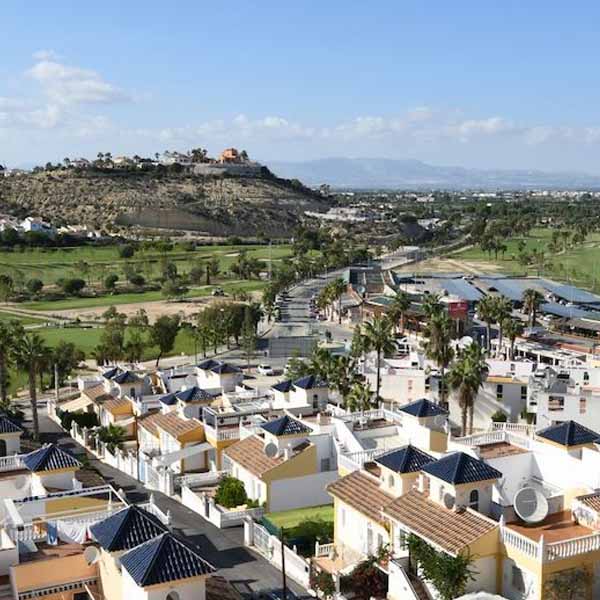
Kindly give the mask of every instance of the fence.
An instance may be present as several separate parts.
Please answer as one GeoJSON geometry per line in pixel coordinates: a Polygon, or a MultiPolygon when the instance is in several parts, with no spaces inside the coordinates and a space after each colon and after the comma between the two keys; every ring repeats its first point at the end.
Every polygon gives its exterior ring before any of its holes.
{"type": "Polygon", "coordinates": [[[0,472],[3,472],[17,470],[24,468],[24,464],[22,460],[22,455],[16,455],[1,457],[0,460],[0,472]]]}

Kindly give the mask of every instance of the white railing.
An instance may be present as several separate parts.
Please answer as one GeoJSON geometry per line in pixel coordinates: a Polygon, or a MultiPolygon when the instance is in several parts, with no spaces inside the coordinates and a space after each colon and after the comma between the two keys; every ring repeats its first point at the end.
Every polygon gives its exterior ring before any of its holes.
{"type": "Polygon", "coordinates": [[[262,430],[262,425],[258,424],[244,424],[240,423],[239,430],[239,436],[240,440],[247,438],[258,433],[262,430]]]}
{"type": "Polygon", "coordinates": [[[240,433],[239,428],[234,428],[232,429],[221,429],[217,430],[217,440],[219,441],[240,439],[240,433]]]}
{"type": "Polygon", "coordinates": [[[390,412],[380,409],[372,409],[372,410],[353,412],[354,413],[349,413],[339,417],[342,421],[347,422],[358,422],[364,420],[376,420],[385,418],[385,412],[390,412]]]}
{"type": "Polygon", "coordinates": [[[539,544],[527,537],[505,526],[500,526],[501,538],[504,544],[517,550],[518,551],[536,559],[541,559],[541,548],[539,544]]]}
{"type": "Polygon", "coordinates": [[[476,446],[502,442],[506,441],[506,435],[505,431],[500,430],[498,431],[494,431],[472,434],[467,436],[452,438],[452,442],[468,446],[476,446]]]}
{"type": "Polygon", "coordinates": [[[68,583],[58,584],[53,586],[36,588],[34,589],[21,592],[17,595],[18,600],[29,600],[49,595],[62,597],[64,591],[70,596],[73,590],[84,589],[88,586],[98,584],[98,577],[92,577],[73,581],[69,579],[68,583]]]}
{"type": "Polygon", "coordinates": [[[535,434],[535,427],[531,425],[516,423],[504,423],[494,422],[491,426],[492,431],[500,430],[531,437],[535,434]]]}
{"type": "Polygon", "coordinates": [[[600,532],[595,534],[547,544],[545,545],[544,562],[550,562],[568,558],[600,550],[600,532]]]}
{"type": "Polygon", "coordinates": [[[338,466],[350,470],[355,470],[359,469],[367,462],[373,461],[376,458],[388,452],[388,449],[380,448],[373,449],[356,452],[341,454],[338,455],[338,466]]]}
{"type": "Polygon", "coordinates": [[[224,470],[218,471],[211,471],[204,473],[197,473],[179,476],[175,478],[179,484],[183,486],[184,485],[190,487],[199,487],[206,486],[218,483],[224,476],[228,474],[228,471],[224,470]]]}
{"type": "Polygon", "coordinates": [[[323,544],[316,542],[315,545],[315,557],[319,558],[320,557],[328,557],[332,555],[335,551],[335,543],[323,544]]]}
{"type": "Polygon", "coordinates": [[[0,458],[0,472],[4,472],[8,471],[17,470],[25,468],[22,458],[23,455],[18,455],[16,454],[12,456],[7,456],[0,458]]]}

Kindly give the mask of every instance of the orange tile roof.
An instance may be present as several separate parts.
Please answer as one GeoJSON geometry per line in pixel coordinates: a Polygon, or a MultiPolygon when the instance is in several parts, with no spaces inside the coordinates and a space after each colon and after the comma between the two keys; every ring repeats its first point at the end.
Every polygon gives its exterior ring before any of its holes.
{"type": "Polygon", "coordinates": [[[284,462],[284,458],[280,456],[272,458],[268,457],[264,451],[264,442],[260,437],[253,435],[242,440],[225,449],[224,452],[230,459],[254,475],[259,477],[266,472],[284,462]]]}
{"type": "Polygon", "coordinates": [[[462,512],[447,509],[429,499],[422,493],[415,490],[411,490],[388,505],[384,510],[385,515],[396,521],[413,533],[431,543],[454,555],[480,537],[496,528],[498,524],[472,510],[467,509],[462,512]]]}
{"type": "Polygon", "coordinates": [[[331,495],[347,504],[359,512],[378,523],[383,524],[384,522],[382,510],[393,501],[394,497],[380,488],[379,481],[365,473],[357,470],[346,476],[328,485],[327,490],[331,495]]]}
{"type": "Polygon", "coordinates": [[[111,400],[115,398],[112,394],[106,392],[103,384],[98,384],[98,385],[82,390],[82,395],[84,395],[94,402],[105,402],[111,400]]]}
{"type": "Polygon", "coordinates": [[[163,415],[159,412],[155,412],[144,416],[138,420],[138,425],[143,428],[150,432],[154,436],[158,437],[158,430],[156,426],[157,422],[163,415]]]}
{"type": "Polygon", "coordinates": [[[202,428],[202,424],[196,419],[185,419],[180,417],[174,412],[168,412],[170,413],[160,415],[160,418],[156,419],[155,426],[163,430],[177,439],[184,435],[196,430],[202,428]]]}
{"type": "Polygon", "coordinates": [[[130,402],[127,398],[123,397],[119,398],[114,398],[114,397],[104,402],[103,407],[104,409],[112,413],[115,410],[122,408],[129,407],[131,411],[131,414],[133,414],[133,408],[130,402]]]}

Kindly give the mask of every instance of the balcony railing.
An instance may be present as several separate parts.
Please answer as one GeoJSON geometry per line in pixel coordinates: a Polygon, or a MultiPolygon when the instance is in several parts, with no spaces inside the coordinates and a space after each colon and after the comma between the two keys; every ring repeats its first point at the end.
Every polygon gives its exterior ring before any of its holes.
{"type": "Polygon", "coordinates": [[[0,458],[0,472],[3,472],[15,470],[19,470],[25,468],[25,466],[22,459],[22,455],[14,455],[12,456],[7,456],[0,458]]]}

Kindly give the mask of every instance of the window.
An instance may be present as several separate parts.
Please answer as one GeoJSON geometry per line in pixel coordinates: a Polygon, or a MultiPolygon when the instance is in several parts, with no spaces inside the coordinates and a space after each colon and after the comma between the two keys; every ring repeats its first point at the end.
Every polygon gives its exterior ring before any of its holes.
{"type": "Polygon", "coordinates": [[[511,363],[510,366],[510,372],[513,373],[516,371],[516,367],[515,363],[511,363]]]}
{"type": "Polygon", "coordinates": [[[177,591],[172,591],[168,593],[165,600],[180,600],[180,596],[177,591]]]}
{"type": "Polygon", "coordinates": [[[444,486],[440,486],[439,489],[439,500],[440,502],[443,500],[444,494],[445,493],[444,486]]]}
{"type": "Polygon", "coordinates": [[[395,480],[394,475],[390,474],[388,478],[388,486],[391,488],[393,488],[395,484],[395,480]]]}
{"type": "Polygon", "coordinates": [[[501,384],[497,384],[496,389],[496,396],[497,400],[502,400],[503,398],[503,385],[501,384]]]}
{"type": "Polygon", "coordinates": [[[89,600],[90,597],[89,596],[87,592],[79,592],[74,594],[73,595],[73,600],[89,600]]]}
{"type": "Polygon", "coordinates": [[[589,383],[589,374],[588,372],[584,372],[583,376],[583,380],[585,384],[589,383]]]}
{"type": "Polygon", "coordinates": [[[585,414],[586,412],[586,398],[584,397],[580,397],[579,404],[579,413],[581,414],[585,414]]]}
{"type": "Polygon", "coordinates": [[[329,471],[331,470],[330,459],[331,458],[323,458],[325,459],[321,459],[321,472],[329,471]]]}
{"type": "Polygon", "coordinates": [[[527,399],[527,386],[521,386],[521,399],[522,401],[526,401],[527,399]]]}
{"type": "Polygon", "coordinates": [[[430,391],[430,377],[426,377],[425,382],[425,391],[428,392],[430,391]]]}
{"type": "Polygon", "coordinates": [[[344,527],[346,522],[346,512],[344,508],[341,508],[340,511],[340,522],[342,527],[344,527]]]}
{"type": "Polygon", "coordinates": [[[525,584],[522,571],[516,566],[512,566],[512,587],[516,590],[521,593],[525,593],[525,584]]]}
{"type": "Polygon", "coordinates": [[[408,535],[404,530],[400,529],[398,532],[398,549],[401,550],[407,550],[408,548],[408,535]]]}
{"type": "Polygon", "coordinates": [[[413,388],[413,380],[411,379],[410,378],[407,382],[408,387],[408,391],[411,392],[412,392],[413,388]]]}
{"type": "Polygon", "coordinates": [[[548,411],[562,411],[564,408],[564,396],[558,396],[550,395],[548,398],[548,411]]]}
{"type": "Polygon", "coordinates": [[[134,386],[133,388],[132,386],[130,389],[130,397],[134,399],[135,399],[136,395],[134,386]]]}
{"type": "Polygon", "coordinates": [[[478,511],[479,509],[479,491],[475,489],[470,492],[469,499],[469,507],[474,510],[478,511]]]}

